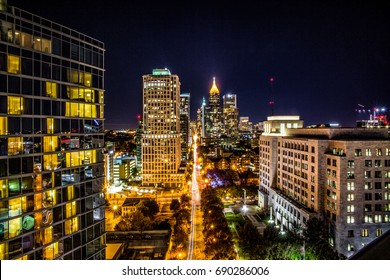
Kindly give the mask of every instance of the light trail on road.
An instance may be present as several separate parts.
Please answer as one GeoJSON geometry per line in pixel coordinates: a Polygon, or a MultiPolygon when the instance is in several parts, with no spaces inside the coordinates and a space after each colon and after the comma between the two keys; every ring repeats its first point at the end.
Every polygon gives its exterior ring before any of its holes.
{"type": "Polygon", "coordinates": [[[190,235],[189,239],[189,243],[187,259],[190,260],[194,259],[194,252],[196,233],[196,209],[199,204],[200,206],[200,198],[198,185],[197,180],[197,156],[196,152],[197,150],[197,146],[196,142],[197,140],[197,135],[194,135],[194,140],[193,161],[193,171],[192,178],[191,191],[192,199],[191,220],[190,235]]]}

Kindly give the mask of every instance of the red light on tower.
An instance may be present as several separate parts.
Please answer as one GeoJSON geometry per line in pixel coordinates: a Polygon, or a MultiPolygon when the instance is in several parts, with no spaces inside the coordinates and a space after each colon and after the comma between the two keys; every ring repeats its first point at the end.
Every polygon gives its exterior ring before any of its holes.
{"type": "Polygon", "coordinates": [[[269,81],[272,83],[273,81],[274,83],[274,77],[270,77],[269,81]]]}
{"type": "Polygon", "coordinates": [[[140,119],[142,117],[139,115],[137,115],[137,119],[140,119]]]}

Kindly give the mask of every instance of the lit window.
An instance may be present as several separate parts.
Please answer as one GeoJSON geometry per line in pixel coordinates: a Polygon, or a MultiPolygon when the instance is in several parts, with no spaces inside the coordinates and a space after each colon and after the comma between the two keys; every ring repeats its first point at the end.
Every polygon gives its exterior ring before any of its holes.
{"type": "Polygon", "coordinates": [[[362,231],[361,236],[364,237],[368,237],[369,235],[368,229],[362,229],[362,231]]]}
{"type": "Polygon", "coordinates": [[[347,212],[349,213],[353,213],[354,211],[354,205],[348,205],[347,208],[347,212]]]}
{"type": "Polygon", "coordinates": [[[57,190],[52,190],[44,192],[43,202],[42,202],[44,207],[48,207],[56,205],[57,203],[56,198],[57,200],[57,190]]]}
{"type": "Polygon", "coordinates": [[[90,73],[81,72],[76,70],[71,69],[69,70],[68,71],[68,81],[76,84],[80,84],[85,86],[90,87],[92,86],[92,74],[90,73]]]}
{"type": "Polygon", "coordinates": [[[102,104],[104,103],[104,92],[103,91],[99,91],[99,103],[102,104]]]}
{"type": "Polygon", "coordinates": [[[372,154],[371,149],[367,148],[366,150],[365,148],[365,152],[366,156],[371,156],[372,154]]]}
{"type": "Polygon", "coordinates": [[[69,218],[73,216],[77,215],[77,202],[75,201],[71,202],[66,204],[66,218],[69,218]]]}
{"type": "Polygon", "coordinates": [[[9,96],[8,97],[8,114],[22,114],[23,112],[23,97],[9,96]]]}
{"type": "Polygon", "coordinates": [[[54,170],[58,168],[59,164],[57,154],[51,154],[49,155],[44,155],[44,170],[54,170]]]}
{"type": "Polygon", "coordinates": [[[8,73],[17,74],[21,73],[20,72],[20,57],[15,55],[8,55],[8,70],[7,68],[8,73]]]}
{"type": "Polygon", "coordinates": [[[375,215],[374,218],[374,222],[377,223],[381,223],[382,221],[382,215],[375,215]]]}
{"type": "Polygon", "coordinates": [[[354,251],[354,245],[352,244],[348,244],[347,246],[347,250],[350,251],[354,251]]]}
{"type": "Polygon", "coordinates": [[[13,217],[18,216],[22,214],[22,202],[20,196],[19,198],[11,199],[9,201],[9,217],[13,217]]]}
{"type": "Polygon", "coordinates": [[[67,88],[67,92],[69,99],[84,101],[89,102],[95,102],[94,93],[94,91],[90,89],[79,88],[77,87],[72,87],[68,86],[67,88]]]}
{"type": "Polygon", "coordinates": [[[53,152],[58,150],[58,142],[59,144],[58,137],[56,136],[44,136],[43,139],[43,151],[46,152],[53,152]]]}
{"type": "Polygon", "coordinates": [[[96,104],[88,104],[72,102],[66,102],[66,111],[65,115],[69,117],[77,117],[96,118],[97,116],[96,104]]]}
{"type": "Polygon", "coordinates": [[[52,51],[51,44],[51,40],[50,40],[43,38],[42,39],[42,51],[47,53],[51,53],[52,51]]]}
{"type": "Polygon", "coordinates": [[[99,112],[99,118],[104,118],[104,106],[98,106],[100,107],[99,112]]]}
{"type": "Polygon", "coordinates": [[[365,215],[364,218],[364,222],[367,223],[373,223],[372,215],[365,215]]]}
{"type": "Polygon", "coordinates": [[[59,243],[57,242],[54,243],[49,245],[43,249],[43,258],[46,260],[52,260],[59,256],[59,243]]]}
{"type": "Polygon", "coordinates": [[[41,39],[40,37],[35,37],[34,35],[33,42],[33,48],[36,50],[40,51],[42,50],[42,46],[41,39]]]}
{"type": "Polygon", "coordinates": [[[382,156],[382,150],[380,148],[376,148],[375,150],[376,152],[376,156],[382,156]]]}
{"type": "Polygon", "coordinates": [[[381,229],[376,229],[376,237],[378,237],[382,235],[383,234],[383,230],[381,229]]]}
{"type": "Polygon", "coordinates": [[[73,200],[75,197],[75,190],[74,186],[68,186],[67,188],[67,192],[68,200],[73,200]]]}
{"type": "Polygon", "coordinates": [[[54,118],[48,118],[46,119],[47,123],[47,133],[49,134],[53,134],[54,132],[54,118]]]}
{"type": "Polygon", "coordinates": [[[18,236],[22,234],[22,218],[16,218],[9,221],[9,238],[12,238],[18,236]]]}
{"type": "Polygon", "coordinates": [[[0,135],[4,135],[8,134],[8,122],[7,117],[0,116],[0,135]]]}
{"type": "Polygon", "coordinates": [[[71,219],[65,221],[65,233],[66,235],[71,234],[78,231],[79,227],[79,221],[78,217],[75,217],[71,219]]]}
{"type": "Polygon", "coordinates": [[[23,153],[23,141],[22,137],[9,137],[8,140],[8,155],[18,155],[23,153]]]}
{"type": "Polygon", "coordinates": [[[347,190],[350,191],[354,191],[355,189],[354,182],[347,182],[347,190]]]}
{"type": "Polygon", "coordinates": [[[46,82],[46,95],[53,98],[57,98],[58,96],[58,87],[57,83],[51,82],[46,82]]]}
{"type": "Polygon", "coordinates": [[[53,227],[51,226],[48,227],[43,230],[43,244],[48,244],[48,243],[52,242],[53,238],[53,227]]]}
{"type": "Polygon", "coordinates": [[[347,216],[347,223],[350,224],[354,223],[355,221],[354,216],[347,216]]]}

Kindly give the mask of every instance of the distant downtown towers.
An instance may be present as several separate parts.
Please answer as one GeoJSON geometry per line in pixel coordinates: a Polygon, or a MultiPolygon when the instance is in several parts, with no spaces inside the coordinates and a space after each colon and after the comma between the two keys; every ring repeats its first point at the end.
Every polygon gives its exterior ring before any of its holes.
{"type": "Polygon", "coordinates": [[[0,259],[34,259],[38,260],[67,259],[105,259],[105,239],[103,183],[104,179],[103,149],[104,145],[104,44],[86,35],[14,7],[7,6],[6,1],[0,1],[0,25],[1,29],[0,46],[0,259]]]}
{"type": "Polygon", "coordinates": [[[178,75],[172,75],[168,69],[154,69],[151,74],[143,75],[143,124],[142,147],[142,185],[148,187],[163,187],[174,188],[184,186],[184,172],[180,172],[179,168],[181,163],[180,121],[180,83],[178,75]]]}

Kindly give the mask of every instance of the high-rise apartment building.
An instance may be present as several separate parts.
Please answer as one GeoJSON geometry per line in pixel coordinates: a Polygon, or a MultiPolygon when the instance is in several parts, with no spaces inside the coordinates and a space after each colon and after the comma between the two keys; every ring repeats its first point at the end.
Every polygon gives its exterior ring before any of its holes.
{"type": "Polygon", "coordinates": [[[348,257],[352,255],[386,231],[390,229],[390,154],[389,137],[387,129],[342,128],[309,128],[289,129],[295,126],[300,127],[298,120],[280,121],[277,129],[275,119],[272,124],[264,122],[266,132],[260,137],[260,180],[259,203],[261,207],[272,207],[275,219],[289,229],[293,224],[303,226],[311,216],[316,216],[327,221],[332,243],[337,251],[348,257]],[[286,127],[283,134],[281,127],[286,127]]]}
{"type": "Polygon", "coordinates": [[[188,154],[190,139],[190,93],[181,93],[180,96],[180,124],[181,146],[181,159],[184,161],[188,159],[188,154]]]}
{"type": "Polygon", "coordinates": [[[143,75],[143,123],[144,127],[142,141],[142,184],[145,186],[156,186],[162,184],[167,187],[178,187],[184,183],[184,174],[179,172],[181,160],[180,133],[180,83],[178,75],[172,75],[168,69],[154,69],[152,74],[143,75]]]}
{"type": "Polygon", "coordinates": [[[238,116],[237,99],[237,95],[235,94],[227,94],[223,96],[223,128],[224,126],[223,134],[227,136],[229,138],[237,138],[238,136],[238,116]]]}
{"type": "Polygon", "coordinates": [[[104,196],[103,192],[104,176],[103,150],[104,146],[104,43],[71,29],[14,7],[7,6],[5,1],[1,1],[0,20],[0,200],[0,259],[105,259],[104,196]]]}

